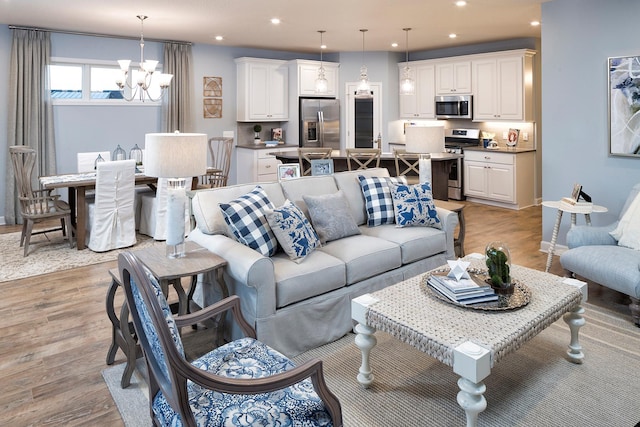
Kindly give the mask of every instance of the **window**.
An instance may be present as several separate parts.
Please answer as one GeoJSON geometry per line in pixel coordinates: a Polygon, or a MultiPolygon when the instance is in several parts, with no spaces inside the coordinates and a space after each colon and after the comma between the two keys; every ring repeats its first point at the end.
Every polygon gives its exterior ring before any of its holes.
{"type": "MultiPolygon", "coordinates": [[[[71,59],[53,59],[49,68],[50,85],[51,95],[54,104],[62,105],[77,104],[112,104],[125,103],[123,99],[131,97],[132,90],[126,86],[123,93],[115,82],[122,77],[122,72],[116,62],[98,61],[86,61],[71,59]]],[[[153,78],[149,90],[152,99],[160,99],[161,91],[158,85],[157,78],[153,78]]],[[[127,77],[130,84],[137,81],[138,75],[137,64],[132,63],[127,77]]],[[[143,105],[160,105],[159,101],[152,101],[146,97],[143,105]]],[[[137,95],[134,103],[143,104],[142,100],[137,95]]],[[[162,72],[158,66],[154,75],[162,72]]]]}

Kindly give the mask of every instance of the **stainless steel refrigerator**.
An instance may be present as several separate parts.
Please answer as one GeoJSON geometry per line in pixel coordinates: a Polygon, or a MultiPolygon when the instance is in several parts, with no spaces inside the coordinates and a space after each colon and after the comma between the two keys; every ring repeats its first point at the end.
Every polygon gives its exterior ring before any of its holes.
{"type": "Polygon", "coordinates": [[[330,147],[337,150],[340,149],[340,113],[339,100],[335,99],[319,98],[299,98],[300,135],[299,144],[302,147],[330,147]]]}

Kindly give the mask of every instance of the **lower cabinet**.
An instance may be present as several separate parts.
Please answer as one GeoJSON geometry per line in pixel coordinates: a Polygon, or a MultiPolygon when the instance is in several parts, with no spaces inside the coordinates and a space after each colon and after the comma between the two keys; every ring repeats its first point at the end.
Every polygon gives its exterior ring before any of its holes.
{"type": "Polygon", "coordinates": [[[534,182],[534,152],[511,153],[479,151],[472,151],[466,150],[464,154],[464,193],[468,200],[484,202],[513,209],[519,209],[534,205],[534,197],[535,191],[534,182]]]}
{"type": "Polygon", "coordinates": [[[275,152],[274,148],[263,148],[257,149],[237,147],[236,154],[237,165],[236,168],[237,172],[236,177],[238,184],[256,182],[262,182],[277,181],[277,167],[281,162],[269,153],[275,152]]]}

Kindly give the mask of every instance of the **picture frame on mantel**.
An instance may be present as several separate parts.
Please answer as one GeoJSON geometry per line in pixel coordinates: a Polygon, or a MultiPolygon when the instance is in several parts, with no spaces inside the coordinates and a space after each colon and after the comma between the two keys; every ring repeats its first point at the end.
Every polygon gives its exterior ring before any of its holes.
{"type": "Polygon", "coordinates": [[[608,91],[609,135],[609,156],[640,157],[640,56],[608,57],[608,91]]]}

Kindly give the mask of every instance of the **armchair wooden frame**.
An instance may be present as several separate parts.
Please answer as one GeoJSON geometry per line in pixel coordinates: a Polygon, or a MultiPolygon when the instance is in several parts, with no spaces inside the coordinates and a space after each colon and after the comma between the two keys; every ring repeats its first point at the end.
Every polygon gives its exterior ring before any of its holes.
{"type": "Polygon", "coordinates": [[[11,146],[9,149],[12,160],[15,176],[18,196],[23,223],[20,246],[24,246],[23,256],[28,256],[31,235],[60,231],[69,240],[70,248],[74,243],[71,217],[71,208],[66,202],[59,200],[60,196],[52,194],[52,190],[32,190],[32,176],[36,158],[36,150],[26,146],[11,146]],[[33,231],[34,224],[52,219],[60,219],[61,226],[57,228],[33,231]]]}
{"type": "Polygon", "coordinates": [[[300,163],[302,170],[302,176],[312,175],[311,160],[324,159],[331,159],[332,152],[332,148],[328,147],[299,147],[298,150],[299,163],[300,163]]]}
{"type": "Polygon", "coordinates": [[[353,170],[352,164],[358,170],[372,168],[378,168],[380,164],[381,149],[372,148],[346,148],[348,171],[353,170]]]}
{"type": "MultiPolygon", "coordinates": [[[[237,379],[220,376],[197,368],[182,357],[174,342],[163,312],[140,262],[132,252],[126,251],[118,256],[118,266],[127,301],[133,320],[135,330],[144,353],[149,375],[149,395],[154,397],[160,390],[175,412],[179,413],[185,426],[195,426],[195,419],[190,407],[187,389],[187,379],[202,387],[222,393],[245,394],[256,394],[277,391],[297,383],[307,378],[311,379],[314,389],[325,405],[336,427],[342,427],[342,415],[341,406],[337,398],[328,388],[324,379],[322,361],[315,359],[281,373],[267,377],[255,379],[237,379]],[[141,322],[141,317],[135,304],[131,284],[132,280],[136,283],[158,336],[159,343],[165,355],[168,376],[164,373],[159,362],[154,356],[149,339],[141,322]]],[[[246,336],[256,338],[256,331],[243,317],[238,296],[233,295],[194,313],[174,317],[177,327],[182,328],[213,319],[230,311],[238,326],[246,336]]],[[[151,418],[157,423],[153,415],[151,396],[150,403],[151,418]]]]}

